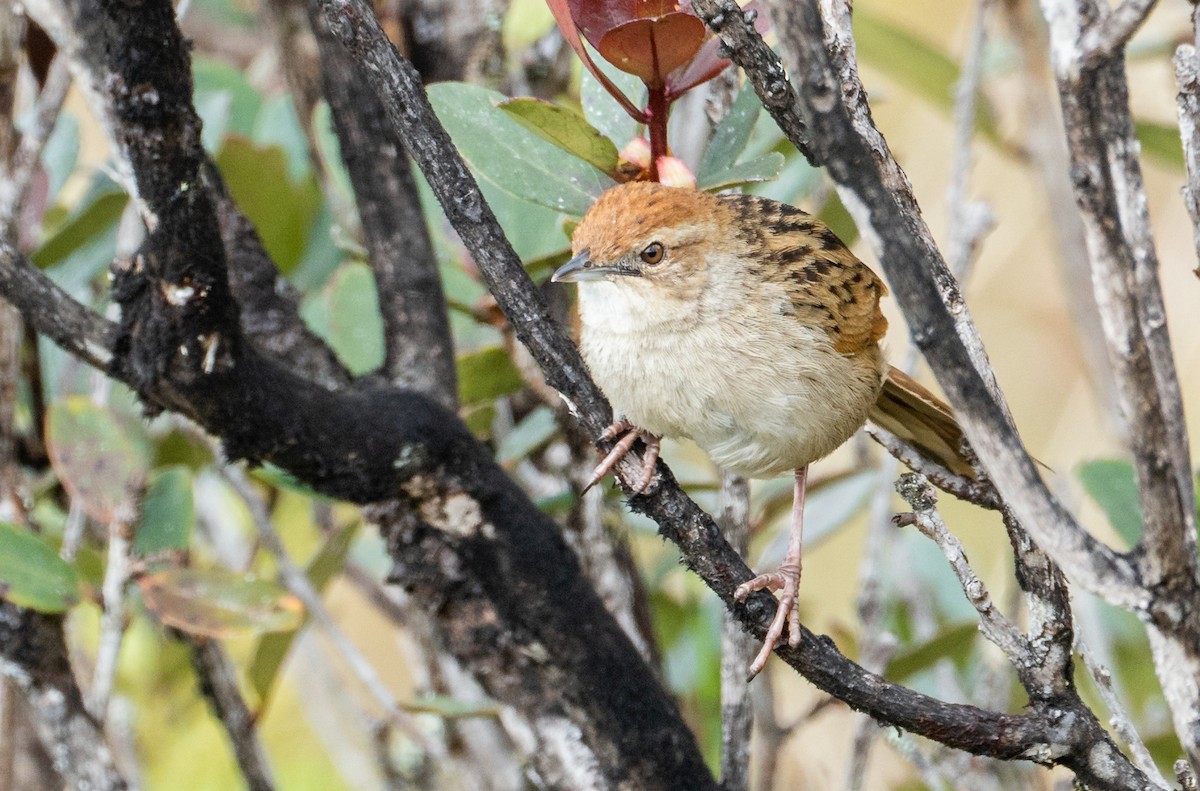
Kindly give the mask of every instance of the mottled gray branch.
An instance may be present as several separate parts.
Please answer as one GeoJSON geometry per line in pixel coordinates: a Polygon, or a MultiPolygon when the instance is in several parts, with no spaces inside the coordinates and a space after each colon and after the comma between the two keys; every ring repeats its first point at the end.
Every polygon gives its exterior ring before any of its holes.
{"type": "Polygon", "coordinates": [[[73,676],[63,635],[61,617],[47,616],[0,601],[0,671],[18,687],[29,703],[38,735],[56,770],[70,787],[92,791],[123,791],[131,787],[115,766],[111,751],[97,722],[88,712],[73,676]]]}
{"type": "Polygon", "coordinates": [[[1111,57],[1122,55],[1125,47],[1140,28],[1156,4],[1158,0],[1123,0],[1117,7],[1108,9],[1106,3],[1101,20],[1089,28],[1080,42],[1081,53],[1078,62],[1082,68],[1092,67],[1111,57]]]}
{"type": "MultiPolygon", "coordinates": [[[[1179,45],[1173,60],[1178,88],[1177,111],[1183,146],[1187,179],[1182,191],[1184,203],[1193,227],[1193,243],[1196,250],[1198,264],[1200,264],[1200,61],[1194,44],[1179,45]]],[[[1195,270],[1200,273],[1200,265],[1195,270]]]]}
{"type": "MultiPolygon", "coordinates": [[[[721,640],[721,783],[723,791],[748,791],[750,786],[751,740],[754,723],[750,686],[745,681],[746,670],[757,654],[758,647],[727,609],[722,615],[721,640]]],[[[717,522],[734,550],[745,557],[749,546],[750,490],[747,479],[721,470],[717,522]]]]}

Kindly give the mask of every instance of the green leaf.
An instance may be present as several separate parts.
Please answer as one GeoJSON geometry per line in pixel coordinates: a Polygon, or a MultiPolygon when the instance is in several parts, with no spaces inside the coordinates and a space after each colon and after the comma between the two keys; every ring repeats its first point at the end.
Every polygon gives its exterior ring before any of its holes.
{"type": "Polygon", "coordinates": [[[733,166],[746,147],[762,107],[752,86],[748,81],[725,116],[721,121],[705,149],[698,170],[697,180],[705,181],[712,175],[728,169],[733,166]]]}
{"type": "Polygon", "coordinates": [[[516,197],[565,213],[581,216],[604,190],[616,184],[610,177],[586,162],[535,135],[498,107],[506,98],[501,93],[462,83],[446,82],[429,86],[429,99],[463,157],[475,172],[516,197]]]}
{"type": "Polygon", "coordinates": [[[80,583],[77,571],[31,531],[0,520],[0,596],[16,605],[47,613],[62,613],[78,602],[81,596],[80,583]]]}
{"type": "Polygon", "coordinates": [[[1185,165],[1179,127],[1140,120],[1134,123],[1136,136],[1146,156],[1164,166],[1180,171],[1184,171],[1185,165]]]}
{"type": "Polygon", "coordinates": [[[112,521],[119,511],[130,505],[145,479],[147,464],[146,453],[140,438],[131,435],[129,425],[121,423],[112,412],[97,405],[87,397],[76,395],[54,403],[49,408],[47,416],[46,442],[53,468],[69,493],[93,519],[106,524],[112,521]]]}
{"type": "Polygon", "coordinates": [[[314,331],[325,339],[354,375],[360,375],[378,368],[384,361],[383,326],[373,274],[367,265],[357,262],[351,262],[341,266],[319,292],[305,301],[300,314],[314,331]]]}
{"type": "Polygon", "coordinates": [[[133,551],[142,556],[165,551],[187,549],[195,521],[195,513],[191,472],[186,466],[176,465],[154,471],[150,477],[142,506],[141,521],[134,538],[133,551]]]}
{"type": "Polygon", "coordinates": [[[147,574],[137,579],[146,609],[157,617],[163,624],[191,634],[217,639],[222,639],[246,634],[296,629],[303,619],[303,609],[300,600],[275,583],[267,580],[247,578],[239,574],[221,569],[172,568],[147,574]]]}
{"type": "Polygon", "coordinates": [[[525,268],[531,279],[538,285],[545,283],[556,270],[571,258],[569,248],[538,258],[525,261],[525,268]]]}
{"type": "MultiPolygon", "coordinates": [[[[810,548],[834,533],[862,510],[874,490],[876,479],[875,470],[865,471],[834,477],[808,487],[805,514],[805,548],[810,548]]],[[[793,498],[792,478],[773,478],[759,488],[755,501],[761,501],[762,514],[761,521],[767,525],[788,520],[793,498]]],[[[787,527],[783,523],[763,548],[755,567],[777,566],[783,561],[789,538],[787,527]]]]}
{"type": "MultiPolygon", "coordinates": [[[[266,701],[298,631],[287,631],[267,634],[260,639],[250,663],[247,677],[262,701],[266,701]]],[[[343,569],[347,555],[361,525],[361,521],[355,521],[347,526],[330,534],[307,568],[307,574],[311,583],[318,592],[323,592],[332,579],[343,569]]]]}
{"type": "Polygon", "coordinates": [[[588,123],[584,118],[568,108],[542,100],[531,98],[516,98],[499,103],[498,107],[518,121],[522,126],[561,149],[583,160],[604,173],[614,175],[617,168],[618,152],[613,142],[588,123]]]}
{"type": "Polygon", "coordinates": [[[32,262],[40,268],[44,269],[55,265],[80,248],[117,224],[128,202],[128,196],[119,191],[104,192],[55,231],[32,256],[32,262]]]}
{"type": "Polygon", "coordinates": [[[321,192],[312,177],[296,180],[290,177],[287,155],[280,146],[259,146],[245,137],[227,137],[215,159],[234,199],[255,227],[268,253],[282,273],[289,274],[303,257],[309,230],[321,206],[321,192]]]}
{"type": "Polygon", "coordinates": [[[836,190],[831,190],[828,199],[817,214],[848,248],[858,240],[860,234],[855,221],[843,204],[836,190]]]}
{"type": "Polygon", "coordinates": [[[474,404],[517,392],[525,385],[506,348],[494,346],[459,356],[457,363],[460,402],[465,405],[474,404]]]}
{"type": "MultiPolygon", "coordinates": [[[[580,91],[582,109],[588,122],[598,129],[621,149],[638,134],[639,123],[629,116],[603,86],[587,69],[583,69],[580,91]]],[[[593,60],[599,69],[638,107],[644,107],[646,103],[646,87],[636,76],[622,71],[607,62],[589,47],[593,55],[593,60]]]]}
{"type": "MultiPolygon", "coordinates": [[[[857,52],[862,60],[885,71],[888,76],[944,110],[953,110],[956,83],[960,73],[957,64],[938,49],[883,17],[860,9],[855,9],[853,26],[857,52]]],[[[976,101],[976,128],[992,141],[999,141],[994,112],[981,94],[976,101]]]]}
{"type": "Polygon", "coordinates": [[[496,452],[496,460],[502,464],[510,464],[526,457],[535,450],[544,445],[556,435],[558,428],[553,410],[546,406],[539,406],[534,409],[513,427],[513,428],[500,442],[496,452]]]}
{"type": "Polygon", "coordinates": [[[742,184],[770,181],[778,176],[785,162],[784,156],[777,152],[769,152],[763,156],[731,166],[715,173],[711,173],[706,177],[697,179],[698,188],[711,191],[723,189],[742,184]]]}
{"type": "Polygon", "coordinates": [[[54,128],[43,149],[41,158],[48,175],[48,185],[47,198],[52,201],[56,200],[60,191],[76,168],[80,145],[80,125],[78,120],[71,112],[63,111],[59,116],[54,128]]]}
{"type": "Polygon", "coordinates": [[[332,498],[315,490],[299,481],[296,477],[289,472],[268,462],[256,467],[251,473],[251,477],[268,485],[301,494],[316,500],[327,502],[335,502],[332,498]]]}
{"type": "Polygon", "coordinates": [[[193,62],[192,72],[197,105],[203,105],[207,108],[222,108],[218,116],[203,116],[205,144],[210,150],[216,150],[227,133],[250,137],[262,102],[259,92],[249,83],[244,72],[223,60],[198,56],[193,62]]]}
{"type": "Polygon", "coordinates": [[[901,682],[932,666],[938,661],[945,658],[959,659],[965,656],[970,650],[979,632],[978,623],[973,621],[948,626],[932,638],[921,644],[909,647],[897,652],[888,663],[883,675],[891,681],[901,682]]]}
{"type": "Polygon", "coordinates": [[[1087,462],[1081,465],[1076,473],[1086,492],[1105,513],[1115,531],[1132,547],[1138,543],[1142,534],[1142,516],[1140,508],[1139,493],[1132,464],[1123,460],[1110,459],[1087,462]]]}
{"type": "Polygon", "coordinates": [[[445,719],[487,718],[497,719],[500,714],[500,705],[493,701],[483,701],[479,702],[465,701],[453,697],[441,695],[433,695],[423,697],[403,705],[403,709],[412,713],[434,714],[445,719]]]}
{"type": "Polygon", "coordinates": [[[285,154],[288,164],[288,176],[295,181],[300,181],[311,173],[312,162],[307,135],[297,116],[295,103],[290,95],[280,94],[264,102],[255,120],[252,135],[254,142],[261,146],[278,146],[285,154]]]}

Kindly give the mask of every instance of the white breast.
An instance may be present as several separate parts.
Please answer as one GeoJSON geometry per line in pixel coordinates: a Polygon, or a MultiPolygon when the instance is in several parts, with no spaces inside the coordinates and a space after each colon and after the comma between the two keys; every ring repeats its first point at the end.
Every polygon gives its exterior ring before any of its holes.
{"type": "MultiPolygon", "coordinates": [[[[864,422],[881,386],[883,361],[877,350],[857,362],[833,349],[824,330],[803,325],[783,310],[745,311],[745,296],[730,290],[707,290],[722,295],[697,306],[647,298],[644,284],[599,282],[580,283],[581,347],[591,372],[618,412],[638,426],[661,436],[690,438],[706,450],[718,465],[749,477],[771,477],[796,469],[832,452],[855,432],[864,422]]],[[[776,304],[784,305],[782,289],[776,304]]],[[[761,294],[754,301],[763,305],[761,294]]]]}

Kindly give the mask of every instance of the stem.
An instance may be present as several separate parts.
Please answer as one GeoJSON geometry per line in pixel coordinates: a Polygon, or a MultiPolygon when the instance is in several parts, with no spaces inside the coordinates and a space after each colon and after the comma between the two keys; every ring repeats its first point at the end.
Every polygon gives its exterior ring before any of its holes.
{"type": "Polygon", "coordinates": [[[669,155],[667,128],[670,104],[667,97],[665,84],[660,86],[648,86],[648,105],[646,111],[651,153],[650,174],[652,181],[659,181],[658,165],[659,158],[669,155]]]}

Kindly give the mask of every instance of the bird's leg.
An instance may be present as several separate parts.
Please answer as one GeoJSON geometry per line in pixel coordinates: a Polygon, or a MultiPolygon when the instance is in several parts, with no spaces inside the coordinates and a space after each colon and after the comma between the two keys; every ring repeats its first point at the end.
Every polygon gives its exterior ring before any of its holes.
{"type": "Polygon", "coordinates": [[[634,492],[642,493],[649,486],[660,451],[660,438],[634,426],[627,419],[619,418],[607,427],[596,441],[601,443],[620,438],[593,471],[592,475],[584,487],[583,492],[587,491],[605,477],[630,450],[639,438],[645,442],[647,449],[643,457],[641,476],[631,485],[634,492]]]}
{"type": "Polygon", "coordinates": [[[794,647],[799,645],[801,637],[798,604],[798,588],[802,565],[801,559],[803,528],[803,512],[806,486],[807,466],[795,470],[795,479],[791,531],[788,549],[783,563],[776,571],[760,575],[738,587],[734,594],[735,600],[742,601],[751,593],[760,590],[782,591],[777,610],[760,651],[749,668],[749,678],[756,676],[764,667],[768,658],[778,644],[786,622],[789,629],[788,644],[794,647]]]}

